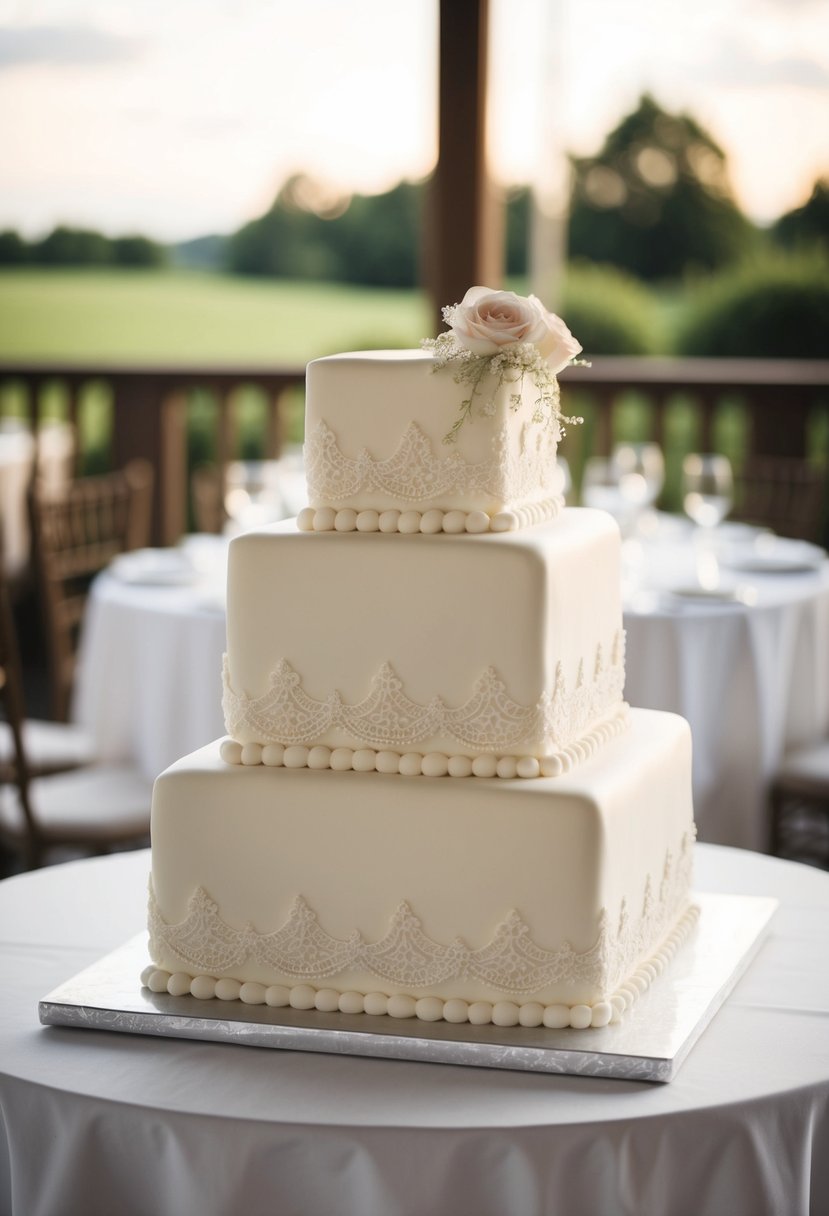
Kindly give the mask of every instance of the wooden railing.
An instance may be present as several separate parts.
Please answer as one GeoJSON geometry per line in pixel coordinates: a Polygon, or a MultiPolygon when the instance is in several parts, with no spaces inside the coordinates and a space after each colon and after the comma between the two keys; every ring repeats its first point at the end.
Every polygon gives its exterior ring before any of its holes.
{"type": "MultiPolygon", "coordinates": [[[[808,456],[829,465],[829,361],[609,358],[596,358],[591,366],[568,370],[562,377],[563,409],[588,414],[590,426],[571,429],[563,449],[577,468],[587,453],[606,454],[619,434],[619,421],[632,398],[647,429],[643,436],[668,447],[667,423],[676,402],[694,413],[697,450],[715,450],[718,411],[737,407],[745,421],[742,449],[746,454],[808,456]]],[[[194,390],[209,390],[217,404],[214,443],[216,463],[220,466],[236,455],[234,398],[241,387],[255,385],[269,402],[261,445],[263,455],[277,456],[283,437],[286,391],[304,384],[304,366],[193,367],[181,366],[132,367],[123,365],[19,362],[0,364],[0,391],[17,399],[34,425],[41,418],[44,394],[59,384],[69,423],[76,425],[83,395],[90,384],[104,382],[112,398],[112,422],[109,460],[115,468],[138,456],[150,460],[156,471],[153,536],[157,543],[172,543],[186,530],[189,493],[186,444],[187,404],[194,390]]]]}
{"type": "Polygon", "coordinates": [[[672,359],[668,358],[607,357],[594,359],[591,367],[572,368],[562,376],[563,394],[582,388],[594,396],[600,408],[596,446],[597,454],[608,453],[614,432],[614,415],[624,394],[635,392],[648,399],[652,410],[650,438],[664,447],[666,410],[670,402],[681,396],[689,401],[699,417],[699,450],[715,451],[714,426],[716,412],[725,402],[738,403],[746,412],[748,424],[746,454],[803,457],[810,453],[810,431],[816,412],[829,413],[829,360],[672,359]]]}
{"type": "Polygon", "coordinates": [[[66,417],[77,433],[83,393],[89,385],[105,383],[112,399],[112,420],[109,462],[116,469],[135,457],[149,460],[156,471],[153,510],[153,540],[160,544],[173,543],[186,531],[188,492],[186,437],[188,400],[195,389],[210,393],[217,403],[215,434],[215,462],[220,467],[236,456],[236,393],[242,388],[253,385],[268,398],[262,449],[266,457],[278,457],[282,442],[285,391],[304,384],[304,366],[276,367],[205,367],[167,366],[139,367],[101,363],[80,366],[66,363],[0,363],[0,388],[9,384],[17,387],[32,426],[40,421],[46,388],[58,384],[66,403],[66,417]]]}

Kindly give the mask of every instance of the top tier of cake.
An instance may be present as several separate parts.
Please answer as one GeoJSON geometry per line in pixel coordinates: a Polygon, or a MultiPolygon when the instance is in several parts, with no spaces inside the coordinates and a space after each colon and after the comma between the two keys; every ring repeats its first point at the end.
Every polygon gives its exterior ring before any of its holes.
{"type": "Polygon", "coordinates": [[[539,392],[531,378],[516,372],[500,384],[497,376],[487,372],[475,386],[458,382],[452,366],[438,367],[434,354],[419,350],[346,353],[313,360],[307,370],[305,461],[310,505],[298,520],[304,530],[425,531],[506,531],[552,518],[560,507],[561,474],[555,462],[560,431],[556,419],[538,408],[539,392]],[[474,406],[465,422],[453,432],[453,427],[474,390],[474,406]]]}

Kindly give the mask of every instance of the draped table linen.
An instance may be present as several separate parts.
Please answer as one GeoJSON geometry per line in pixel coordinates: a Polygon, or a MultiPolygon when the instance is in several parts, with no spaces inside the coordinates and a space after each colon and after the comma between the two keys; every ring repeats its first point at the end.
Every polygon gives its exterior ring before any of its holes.
{"type": "Polygon", "coordinates": [[[829,1204],[829,875],[787,862],[715,846],[700,846],[696,864],[697,890],[776,896],[781,902],[769,939],[668,1086],[252,1048],[37,1025],[37,1000],[142,928],[150,856],[144,851],[72,863],[0,882],[0,956],[4,980],[0,1016],[0,1212],[21,1216],[156,1216],[253,1214],[365,1216],[595,1214],[606,1216],[819,1216],[829,1204]]]}

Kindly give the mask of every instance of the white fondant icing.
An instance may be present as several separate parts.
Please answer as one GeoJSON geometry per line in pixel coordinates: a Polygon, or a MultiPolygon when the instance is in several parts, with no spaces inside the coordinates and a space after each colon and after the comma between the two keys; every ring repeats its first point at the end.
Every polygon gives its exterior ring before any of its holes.
{"type": "MultiPolygon", "coordinates": [[[[152,955],[174,958],[191,970],[216,974],[244,966],[249,959],[280,973],[310,982],[361,969],[393,984],[412,989],[433,989],[450,979],[472,979],[507,995],[527,995],[555,984],[582,984],[600,986],[608,974],[620,979],[633,967],[646,945],[664,935],[680,911],[689,886],[690,842],[686,837],[678,864],[666,856],[658,901],[653,897],[649,876],[639,918],[628,917],[625,903],[617,925],[611,928],[606,910],[599,915],[599,934],[591,949],[577,954],[567,942],[550,951],[532,941],[532,929],[515,910],[510,911],[487,944],[473,951],[457,937],[448,946],[432,940],[423,932],[420,920],[405,901],[398,906],[382,939],[370,944],[355,929],[345,940],[328,935],[303,897],[296,897],[288,921],[270,933],[257,933],[250,925],[236,931],[222,919],[220,909],[204,890],[193,892],[184,921],[171,925],[164,922],[151,887],[149,914],[152,955]]],[[[630,980],[641,993],[652,979],[640,966],[630,980]]],[[[305,987],[292,988],[292,999],[312,1001],[296,1008],[312,1008],[313,1002],[305,987]]],[[[217,996],[230,1000],[229,986],[238,981],[218,980],[217,996]]]]}
{"type": "MultiPolygon", "coordinates": [[[[618,713],[562,752],[548,756],[495,757],[487,754],[473,758],[466,755],[447,756],[442,753],[407,753],[405,757],[394,751],[367,749],[352,750],[347,748],[333,749],[318,745],[309,749],[300,747],[284,748],[280,745],[270,744],[261,748],[256,744],[245,745],[249,756],[247,762],[240,759],[234,763],[256,764],[255,756],[261,752],[260,763],[274,767],[279,766],[317,769],[332,768],[341,771],[353,770],[363,772],[399,773],[410,776],[497,777],[504,779],[547,777],[555,777],[572,768],[573,764],[590,758],[598,747],[623,730],[627,723],[627,706],[622,706],[618,713]],[[290,750],[291,764],[283,758],[290,750]]],[[[228,750],[223,742],[222,755],[228,750]]]]}
{"type": "MultiPolygon", "coordinates": [[[[384,663],[372,680],[369,696],[352,706],[345,703],[336,689],[320,701],[310,696],[303,687],[301,675],[283,658],[272,672],[268,691],[257,699],[238,694],[230,684],[229,662],[225,658],[223,706],[227,731],[236,738],[253,738],[260,745],[279,741],[287,746],[283,763],[288,767],[301,767],[308,757],[294,745],[313,743],[333,731],[345,732],[354,742],[380,750],[408,747],[442,735],[477,754],[525,747],[554,752],[571,745],[575,758],[586,758],[577,735],[595,723],[589,751],[601,741],[597,720],[620,703],[624,679],[622,637],[616,637],[610,664],[605,666],[601,647],[597,648],[592,678],[588,681],[581,666],[575,686],[568,688],[559,665],[552,695],[544,693],[536,706],[519,705],[493,667],[481,673],[465,703],[450,708],[439,695],[424,706],[409,697],[390,663],[384,663]]],[[[241,763],[258,763],[256,751],[242,749],[241,763]]],[[[500,776],[515,776],[506,763],[500,776]]]]}
{"type": "Polygon", "coordinates": [[[380,513],[373,509],[353,510],[337,510],[333,508],[304,508],[296,518],[297,529],[303,532],[326,531],[371,533],[376,532],[432,535],[443,532],[448,534],[498,532],[505,532],[550,521],[556,518],[563,504],[561,499],[549,498],[527,507],[508,512],[500,512],[492,516],[482,511],[465,512],[458,510],[443,511],[434,507],[424,512],[391,510],[380,513]]]}
{"type": "MultiPolygon", "coordinates": [[[[398,993],[387,996],[381,993],[362,994],[354,991],[340,992],[334,989],[316,989],[307,984],[289,989],[277,986],[266,989],[263,985],[249,982],[233,988],[224,981],[202,976],[191,979],[187,976],[150,968],[151,974],[147,981],[142,973],[142,984],[154,991],[182,995],[188,990],[181,983],[186,980],[192,994],[203,999],[220,998],[220,991],[237,994],[223,999],[238,999],[251,1004],[266,1003],[273,1007],[289,1005],[295,1008],[331,1012],[383,1014],[398,1018],[414,1017],[429,1022],[444,1020],[450,1023],[493,1024],[504,1027],[512,1026],[585,1029],[602,1027],[619,1020],[646,986],[633,988],[625,986],[607,1000],[596,1001],[593,1005],[582,1003],[571,1006],[559,1003],[544,1006],[540,1002],[480,1001],[471,1003],[455,998],[444,1001],[439,997],[415,998],[408,994],[398,993]]],[[[686,912],[660,953],[666,965],[684,942],[698,918],[698,909],[693,905],[686,912]]],[[[647,962],[637,971],[637,977],[647,969],[647,962]]]]}
{"type": "Polygon", "coordinates": [[[362,1013],[364,1010],[364,998],[363,994],[353,991],[348,991],[340,994],[338,1005],[340,1011],[345,1013],[354,1014],[362,1013]]]}
{"type": "Polygon", "coordinates": [[[388,535],[305,535],[286,525],[237,537],[231,544],[228,608],[228,667],[230,687],[242,706],[261,703],[271,694],[269,676],[283,659],[301,676],[301,692],[320,704],[331,725],[326,734],[304,738],[257,731],[243,720],[228,732],[241,742],[276,742],[445,754],[550,755],[569,745],[619,708],[624,675],[620,633],[622,625],[618,575],[619,536],[612,521],[597,512],[565,512],[557,523],[525,531],[455,536],[417,534],[407,539],[388,535]],[[435,698],[455,712],[468,702],[481,675],[491,668],[508,691],[509,700],[529,714],[546,701],[561,707],[549,743],[522,738],[516,722],[513,738],[495,738],[483,746],[460,743],[455,733],[415,739],[381,730],[382,721],[354,736],[338,726],[340,710],[330,700],[336,690],[345,715],[366,701],[385,661],[400,680],[404,697],[418,707],[421,723],[435,698]],[[596,705],[600,682],[607,680],[608,702],[596,705]],[[596,677],[597,657],[605,676],[596,677]]]}
{"type": "Polygon", "coordinates": [[[448,399],[456,390],[452,373],[427,376],[407,358],[390,358],[382,369],[382,385],[373,372],[350,400],[350,412],[338,415],[344,392],[339,385],[336,400],[327,401],[316,385],[321,373],[328,371],[323,360],[312,363],[308,370],[308,404],[304,458],[311,505],[398,507],[481,509],[498,513],[556,495],[560,479],[555,461],[559,433],[557,425],[518,417],[507,396],[501,395],[504,408],[493,407],[492,416],[479,418],[473,435],[469,427],[447,448],[441,403],[434,400],[436,394],[448,399]],[[400,423],[405,407],[398,391],[400,381],[416,378],[420,392],[409,400],[410,422],[400,423]],[[368,420],[373,408],[372,390],[379,387],[381,393],[394,398],[394,407],[368,420]]]}

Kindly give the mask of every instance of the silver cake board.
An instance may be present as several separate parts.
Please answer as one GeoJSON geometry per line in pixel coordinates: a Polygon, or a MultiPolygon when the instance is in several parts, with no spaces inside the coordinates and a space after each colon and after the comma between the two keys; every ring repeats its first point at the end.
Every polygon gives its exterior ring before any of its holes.
{"type": "Polygon", "coordinates": [[[139,976],[148,961],[146,933],[139,935],[54,990],[38,1004],[41,1023],[46,1025],[224,1042],[238,1045],[656,1082],[669,1082],[756,954],[766,936],[778,900],[771,898],[702,893],[694,898],[700,909],[699,921],[667,969],[616,1025],[586,1030],[459,1025],[440,1022],[252,1006],[238,1001],[206,1000],[153,993],[141,986],[139,976]]]}

